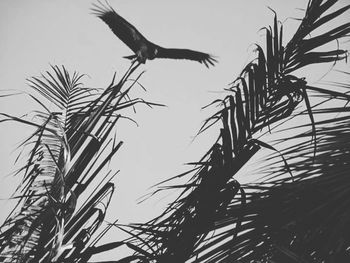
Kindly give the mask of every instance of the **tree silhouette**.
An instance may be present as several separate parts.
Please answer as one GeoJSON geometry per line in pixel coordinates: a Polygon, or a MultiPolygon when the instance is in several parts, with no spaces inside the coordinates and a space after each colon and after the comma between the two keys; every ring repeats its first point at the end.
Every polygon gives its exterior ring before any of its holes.
{"type": "Polygon", "coordinates": [[[238,78],[233,82],[226,97],[213,102],[219,105],[219,111],[206,120],[200,133],[221,122],[220,134],[213,146],[188,174],[193,174],[187,184],[163,187],[167,189],[183,189],[178,198],[158,217],[147,223],[136,224],[127,228],[135,238],[130,241],[139,248],[134,253],[144,257],[147,262],[251,262],[348,262],[349,235],[346,227],[350,219],[345,199],[348,194],[346,179],[348,161],[347,136],[349,119],[347,103],[349,99],[346,89],[349,84],[332,83],[327,89],[308,84],[300,69],[313,64],[334,62],[347,59],[347,51],[339,48],[330,51],[326,44],[348,37],[350,32],[350,23],[335,25],[333,20],[349,11],[349,5],[339,7],[337,1],[324,1],[310,0],[299,27],[289,42],[284,45],[283,25],[279,23],[275,14],[273,25],[262,29],[266,32],[265,48],[256,44],[256,58],[245,66],[238,78]],[[242,185],[235,177],[240,169],[248,163],[263,147],[273,153],[263,161],[267,164],[255,171],[255,181],[242,185]],[[276,134],[278,140],[273,145],[268,141],[269,134],[276,134]]]}
{"type": "Polygon", "coordinates": [[[131,88],[138,80],[132,81],[130,86],[125,84],[129,77],[136,69],[137,65],[131,67],[118,83],[115,83],[115,75],[109,86],[102,92],[97,89],[87,88],[80,82],[83,76],[75,72],[71,76],[64,67],[52,66],[52,72],[28,80],[30,86],[49,102],[55,106],[55,110],[49,110],[44,103],[34,95],[30,95],[44,110],[35,112],[35,121],[28,120],[5,114],[1,114],[1,122],[14,121],[34,127],[34,133],[23,143],[24,147],[30,148],[27,163],[16,172],[23,176],[21,184],[18,188],[14,197],[19,201],[1,227],[0,244],[1,262],[85,262],[93,255],[120,246],[124,242],[114,242],[98,246],[96,244],[110,227],[107,228],[98,234],[97,230],[102,223],[114,191],[114,185],[111,181],[116,173],[110,170],[106,173],[103,169],[119,149],[123,143],[112,136],[117,122],[123,117],[122,112],[138,103],[143,103],[150,106],[155,105],[139,99],[130,99],[128,93],[131,88]],[[95,186],[92,192],[88,188],[93,182],[95,186]],[[83,197],[83,202],[78,203],[83,197]]]}
{"type": "Polygon", "coordinates": [[[92,255],[125,246],[133,251],[123,258],[105,262],[349,262],[350,233],[347,227],[350,222],[348,179],[350,145],[349,141],[350,125],[348,84],[334,81],[326,87],[311,85],[303,73],[314,64],[333,63],[347,58],[347,51],[342,48],[341,40],[350,35],[350,23],[338,24],[336,18],[348,15],[350,5],[345,5],[336,0],[310,0],[305,11],[305,15],[292,38],[287,43],[283,36],[283,24],[274,16],[273,25],[264,28],[266,42],[255,47],[256,58],[246,65],[227,91],[227,96],[216,100],[209,107],[217,106],[219,110],[205,121],[198,134],[217,127],[220,133],[213,145],[191,170],[160,183],[155,191],[180,188],[180,194],[159,216],[145,223],[124,225],[114,222],[98,233],[114,190],[112,179],[116,172],[102,170],[122,145],[112,134],[124,110],[138,104],[157,105],[129,97],[128,92],[138,79],[127,85],[127,81],[138,67],[133,64],[117,84],[114,79],[104,91],[85,88],[81,83],[82,75],[55,66],[40,78],[29,79],[30,86],[56,107],[52,111],[37,96],[30,95],[44,110],[35,112],[35,121],[2,113],[0,121],[16,121],[33,127],[35,132],[22,144],[30,149],[27,162],[18,172],[24,177],[14,197],[19,202],[1,227],[0,240],[0,257],[2,262],[90,262],[92,255]],[[100,244],[101,237],[113,226],[130,234],[129,239],[100,244]],[[243,184],[239,172],[254,165],[255,170],[248,168],[248,174],[255,178],[243,184]],[[188,178],[187,183],[166,185],[174,180],[188,178]],[[258,154],[263,154],[260,164],[253,161],[258,154]],[[331,49],[329,43],[337,43],[337,48],[331,49]],[[93,191],[88,193],[88,186],[93,187],[93,191]],[[91,183],[98,181],[97,187],[91,183]]]}

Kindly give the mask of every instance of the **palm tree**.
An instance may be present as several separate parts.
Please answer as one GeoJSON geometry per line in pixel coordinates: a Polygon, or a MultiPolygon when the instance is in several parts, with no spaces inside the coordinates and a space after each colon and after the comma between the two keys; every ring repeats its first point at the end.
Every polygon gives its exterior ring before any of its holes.
{"type": "Polygon", "coordinates": [[[160,215],[149,222],[126,226],[114,222],[99,232],[115,187],[111,181],[116,172],[102,170],[122,145],[112,134],[124,110],[140,103],[155,105],[139,99],[129,99],[128,92],[138,79],[125,88],[128,79],[138,66],[133,65],[117,84],[114,79],[104,91],[85,88],[81,82],[83,76],[55,66],[40,78],[29,79],[30,86],[56,107],[53,111],[34,95],[30,95],[44,110],[35,112],[35,118],[30,120],[1,113],[0,122],[16,121],[34,128],[33,134],[22,144],[29,150],[28,161],[17,173],[24,177],[14,197],[19,202],[1,227],[0,240],[0,258],[2,262],[88,262],[93,255],[125,245],[135,252],[121,259],[107,262],[348,262],[350,242],[347,226],[350,221],[347,196],[349,196],[347,173],[350,153],[349,132],[348,84],[332,82],[326,88],[309,84],[300,69],[320,63],[334,63],[347,58],[347,51],[338,47],[330,50],[328,45],[350,35],[350,23],[336,25],[336,18],[347,14],[350,5],[340,6],[337,0],[310,0],[300,25],[293,37],[286,43],[283,37],[283,25],[279,23],[275,14],[273,25],[263,29],[266,33],[265,45],[256,45],[256,58],[245,66],[238,78],[233,82],[226,97],[212,102],[220,109],[205,121],[200,133],[219,126],[219,136],[206,154],[187,172],[161,183],[160,189],[183,189],[178,198],[160,215]],[[113,225],[131,234],[130,239],[103,244],[98,241],[113,225]],[[263,153],[262,162],[249,171],[255,180],[242,184],[239,173],[254,163],[257,153],[263,153]],[[190,176],[188,183],[166,186],[169,181],[190,176]],[[88,193],[89,186],[95,190],[88,193]]]}
{"type": "Polygon", "coordinates": [[[286,43],[283,37],[283,24],[279,23],[275,14],[273,25],[262,29],[266,32],[265,46],[256,45],[256,58],[245,66],[239,76],[232,84],[226,97],[212,102],[220,107],[216,114],[206,120],[200,132],[221,124],[218,139],[203,157],[197,162],[192,170],[163,182],[186,176],[191,176],[187,183],[160,187],[157,191],[167,189],[183,189],[178,198],[160,215],[149,222],[128,226],[116,225],[133,236],[127,242],[135,246],[135,255],[143,258],[144,262],[349,262],[350,234],[348,228],[350,221],[350,212],[347,199],[350,195],[348,174],[350,146],[349,142],[350,122],[348,102],[350,97],[347,93],[348,84],[332,82],[325,88],[309,84],[304,77],[302,69],[321,63],[334,63],[347,58],[347,51],[340,48],[339,40],[350,36],[350,23],[336,24],[336,17],[349,15],[350,5],[343,5],[335,0],[310,0],[305,11],[305,15],[292,38],[286,43]],[[242,167],[252,164],[254,155],[264,149],[274,153],[264,156],[262,164],[256,165],[256,171],[250,171],[255,180],[243,184],[236,178],[242,167]],[[337,48],[330,49],[328,43],[338,43],[337,48]]]}
{"type": "Polygon", "coordinates": [[[75,72],[71,74],[63,67],[54,66],[40,77],[34,77],[28,80],[29,85],[47,101],[38,100],[37,95],[30,95],[41,107],[43,111],[35,111],[32,119],[21,118],[2,113],[0,122],[15,121],[34,128],[32,135],[24,141],[22,147],[30,149],[26,164],[16,172],[23,178],[13,198],[19,200],[1,227],[0,242],[0,254],[1,262],[86,262],[92,255],[121,246],[124,242],[114,242],[100,245],[96,244],[110,228],[110,226],[98,232],[114,191],[112,180],[117,172],[111,170],[105,171],[106,165],[120,148],[123,143],[112,136],[118,122],[123,116],[123,110],[132,107],[139,102],[150,106],[155,105],[139,99],[130,99],[128,92],[137,80],[126,83],[130,75],[136,70],[139,64],[131,67],[118,83],[115,83],[115,75],[110,85],[104,91],[85,87],[81,82],[83,76],[75,72]],[[55,106],[55,110],[48,110],[47,103],[55,106]],[[88,189],[93,185],[93,191],[88,189]]]}

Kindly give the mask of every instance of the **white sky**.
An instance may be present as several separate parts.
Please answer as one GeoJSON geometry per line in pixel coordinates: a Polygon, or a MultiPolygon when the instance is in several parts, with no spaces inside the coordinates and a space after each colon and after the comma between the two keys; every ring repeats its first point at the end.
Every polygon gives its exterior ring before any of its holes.
{"type": "MultiPolygon", "coordinates": [[[[211,111],[200,109],[213,100],[222,97],[220,93],[239,73],[251,56],[252,44],[262,40],[263,31],[257,32],[261,27],[271,24],[273,20],[273,13],[266,7],[269,6],[276,11],[283,22],[287,17],[302,17],[303,12],[295,8],[305,8],[307,0],[284,1],[278,0],[223,0],[217,1],[191,0],[172,1],[156,0],[141,1],[119,0],[108,0],[116,11],[139,29],[142,34],[151,41],[165,47],[187,48],[209,53],[218,57],[219,64],[209,69],[197,62],[168,60],[149,61],[138,70],[147,70],[140,82],[147,88],[147,93],[136,87],[132,93],[133,97],[140,96],[150,101],[166,104],[168,108],[156,108],[152,110],[144,106],[139,106],[136,115],[131,116],[139,123],[139,127],[125,121],[121,128],[119,139],[125,142],[121,150],[115,157],[111,165],[116,170],[122,170],[115,180],[116,191],[108,218],[119,218],[122,223],[144,221],[161,208],[152,198],[148,205],[136,206],[136,199],[149,192],[147,188],[160,181],[187,170],[183,163],[197,161],[213,143],[214,134],[201,136],[191,144],[191,140],[211,111]]],[[[96,87],[106,87],[110,82],[114,72],[121,76],[131,63],[121,57],[132,53],[125,44],[120,41],[101,20],[92,15],[90,9],[93,1],[77,0],[0,0],[0,77],[1,89],[29,90],[24,79],[35,76],[49,69],[50,64],[65,65],[68,70],[88,74],[84,81],[87,86],[96,87]]],[[[4,176],[10,172],[16,154],[10,154],[23,135],[23,125],[0,125],[0,174],[4,177],[0,185],[0,198],[7,198],[15,186],[12,179],[4,176]]],[[[22,114],[32,109],[34,104],[27,98],[16,97],[16,100],[0,100],[0,112],[22,114]]],[[[285,24],[287,38],[296,28],[297,22],[288,20],[285,24]]],[[[0,214],[0,221],[4,217],[6,208],[0,214]]]]}

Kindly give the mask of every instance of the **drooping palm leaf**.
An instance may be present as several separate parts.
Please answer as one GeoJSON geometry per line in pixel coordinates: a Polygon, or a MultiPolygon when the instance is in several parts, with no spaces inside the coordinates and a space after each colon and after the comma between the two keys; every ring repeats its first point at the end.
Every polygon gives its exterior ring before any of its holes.
{"type": "Polygon", "coordinates": [[[104,219],[110,201],[114,191],[114,185],[111,181],[114,176],[111,170],[103,177],[102,170],[122,145],[122,142],[114,142],[110,136],[122,114],[122,110],[131,107],[140,102],[152,105],[140,99],[130,99],[127,94],[133,84],[125,88],[125,83],[138,65],[131,67],[118,83],[114,83],[114,77],[108,88],[100,93],[95,89],[86,89],[80,81],[83,76],[75,73],[71,76],[64,67],[60,68],[56,66],[51,67],[54,73],[48,72],[40,78],[33,78],[29,80],[30,86],[57,107],[51,113],[46,106],[44,112],[36,112],[36,122],[3,114],[1,121],[16,121],[36,128],[33,134],[24,143],[25,148],[31,147],[26,165],[17,172],[23,176],[22,186],[17,190],[18,204],[1,227],[0,242],[0,256],[2,262],[85,262],[93,255],[122,245],[122,243],[113,243],[101,245],[96,244],[104,234],[96,235],[104,219]],[[77,206],[78,201],[89,185],[97,180],[101,180],[96,188],[81,205],[77,206]]]}
{"type": "MultiPolygon", "coordinates": [[[[228,96],[215,102],[220,105],[220,110],[204,122],[201,132],[222,122],[218,139],[205,156],[198,162],[196,171],[187,184],[163,187],[167,189],[183,189],[179,197],[158,217],[148,223],[133,225],[131,229],[132,238],[129,242],[138,246],[135,255],[141,255],[148,258],[149,262],[238,262],[313,262],[322,262],[322,259],[337,259],[346,252],[345,238],[335,239],[338,245],[328,246],[321,241],[317,244],[308,243],[308,228],[302,229],[303,219],[297,222],[300,228],[298,233],[289,230],[290,216],[308,218],[309,209],[314,209],[314,199],[319,206],[324,200],[324,194],[315,194],[313,199],[309,199],[312,194],[304,191],[300,173],[293,166],[301,167],[306,174],[312,172],[312,162],[321,164],[324,158],[321,142],[327,141],[322,121],[317,121],[314,115],[319,113],[326,114],[322,117],[332,121],[336,113],[347,112],[348,108],[337,107],[317,109],[320,99],[348,100],[349,96],[343,92],[311,86],[303,76],[296,75],[296,70],[314,64],[339,61],[346,58],[347,50],[325,50],[324,45],[350,35],[350,24],[334,25],[333,20],[349,11],[350,5],[338,7],[335,0],[310,0],[303,19],[292,39],[284,47],[283,34],[283,27],[278,23],[276,14],[272,27],[265,27],[266,37],[265,47],[257,45],[257,57],[245,67],[240,75],[233,83],[228,96]],[[311,128],[303,137],[308,136],[307,146],[303,153],[300,148],[288,148],[272,160],[276,171],[268,173],[269,180],[263,184],[241,185],[234,177],[241,168],[262,148],[275,149],[269,142],[263,140],[266,132],[274,133],[277,127],[293,128],[287,123],[290,119],[301,115],[296,111],[298,107],[303,109],[303,116],[308,116],[309,121],[304,125],[304,129],[311,128]],[[298,245],[301,249],[290,248],[293,237],[300,239],[298,245]],[[293,215],[293,204],[297,204],[302,207],[293,215]],[[307,156],[308,163],[294,159],[307,156]],[[310,93],[316,94],[315,98],[310,97],[310,93]],[[287,153],[292,152],[294,157],[287,153]]],[[[282,141],[286,142],[298,135],[289,134],[282,141]]],[[[314,176],[323,177],[323,173],[315,173],[314,176]]],[[[348,170],[344,165],[342,171],[348,170]]],[[[314,220],[319,218],[313,215],[314,220]]]]}

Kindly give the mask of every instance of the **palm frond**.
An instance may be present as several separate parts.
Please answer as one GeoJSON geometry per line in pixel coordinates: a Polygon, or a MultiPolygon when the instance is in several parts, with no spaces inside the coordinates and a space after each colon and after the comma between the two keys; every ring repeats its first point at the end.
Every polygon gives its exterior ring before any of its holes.
{"type": "MultiPolygon", "coordinates": [[[[23,143],[24,147],[30,149],[27,162],[18,172],[23,178],[21,186],[16,193],[18,201],[17,205],[1,227],[0,242],[0,255],[3,262],[79,262],[86,261],[96,253],[115,248],[120,245],[113,243],[100,246],[96,243],[106,234],[97,235],[99,229],[104,220],[107,209],[114,191],[114,185],[111,181],[115,174],[110,170],[100,179],[106,165],[120,148],[122,143],[109,138],[121,116],[123,110],[132,107],[138,103],[144,103],[151,106],[156,104],[146,102],[141,99],[130,99],[128,93],[134,83],[125,88],[127,79],[139,65],[131,67],[117,84],[114,78],[108,88],[101,92],[97,89],[85,88],[81,82],[83,76],[75,72],[71,76],[64,67],[51,66],[53,73],[47,72],[39,78],[35,77],[29,80],[29,85],[56,107],[51,113],[46,106],[44,112],[36,111],[34,122],[2,113],[2,121],[15,121],[31,126],[36,129],[30,137],[23,143]],[[78,202],[91,184],[91,182],[101,181],[84,202],[78,202]]],[[[47,103],[40,102],[41,107],[47,103]]]]}
{"type": "MultiPolygon", "coordinates": [[[[283,34],[283,26],[279,23],[275,14],[273,26],[264,28],[266,35],[265,48],[261,45],[256,46],[257,57],[245,67],[237,79],[233,82],[228,95],[223,99],[213,102],[221,107],[216,113],[205,121],[199,133],[222,124],[218,138],[213,146],[199,161],[194,163],[197,167],[186,184],[166,186],[162,189],[182,189],[180,195],[161,215],[150,222],[132,225],[130,230],[135,237],[127,241],[138,246],[135,255],[147,256],[149,262],[319,262],[325,260],[331,262],[344,262],[338,260],[346,254],[348,235],[335,238],[335,231],[325,231],[326,224],[317,215],[321,208],[324,214],[328,207],[334,206],[334,212],[329,217],[341,215],[341,220],[334,217],[332,222],[346,226],[348,216],[332,202],[327,202],[325,184],[317,188],[317,193],[311,192],[313,180],[324,181],[333,170],[329,166],[325,172],[319,170],[326,156],[324,143],[328,142],[332,149],[345,140],[345,136],[339,141],[333,141],[325,132],[332,128],[326,122],[332,123],[337,131],[347,125],[339,119],[334,119],[335,114],[348,113],[348,107],[329,107],[328,101],[344,102],[348,100],[348,94],[333,87],[325,89],[308,84],[307,80],[296,71],[306,66],[329,62],[333,63],[347,58],[347,51],[342,49],[328,50],[326,44],[349,36],[350,24],[334,25],[333,20],[349,11],[349,5],[338,7],[335,0],[310,0],[303,18],[298,29],[290,41],[284,47],[283,34]],[[257,170],[257,176],[265,175],[265,182],[257,184],[240,184],[235,177],[240,169],[248,163],[261,148],[279,149],[268,164],[275,168],[273,172],[257,170]],[[266,134],[278,134],[284,129],[291,130],[276,147],[266,134]],[[303,133],[299,134],[298,127],[289,126],[290,120],[299,120],[302,118],[303,133]],[[312,220],[322,221],[322,229],[317,222],[314,227],[307,228],[312,220]],[[324,238],[327,234],[331,234],[333,243],[326,242],[324,238]],[[301,208],[293,213],[296,205],[301,208]],[[314,116],[322,115],[322,120],[314,116]],[[308,174],[311,180],[306,183],[308,174]],[[308,121],[303,120],[306,114],[308,121]],[[304,140],[300,144],[301,136],[304,140]],[[310,239],[310,233],[314,239],[310,239]]],[[[336,193],[339,188],[346,184],[340,179],[334,189],[334,201],[341,202],[336,193]]],[[[341,174],[347,171],[347,166],[340,166],[341,174]]],[[[337,156],[349,151],[342,147],[337,156]]],[[[347,162],[345,156],[340,162],[347,162]]],[[[346,230],[340,226],[337,231],[346,230]]],[[[341,165],[335,161],[334,165],[341,165]]]]}

